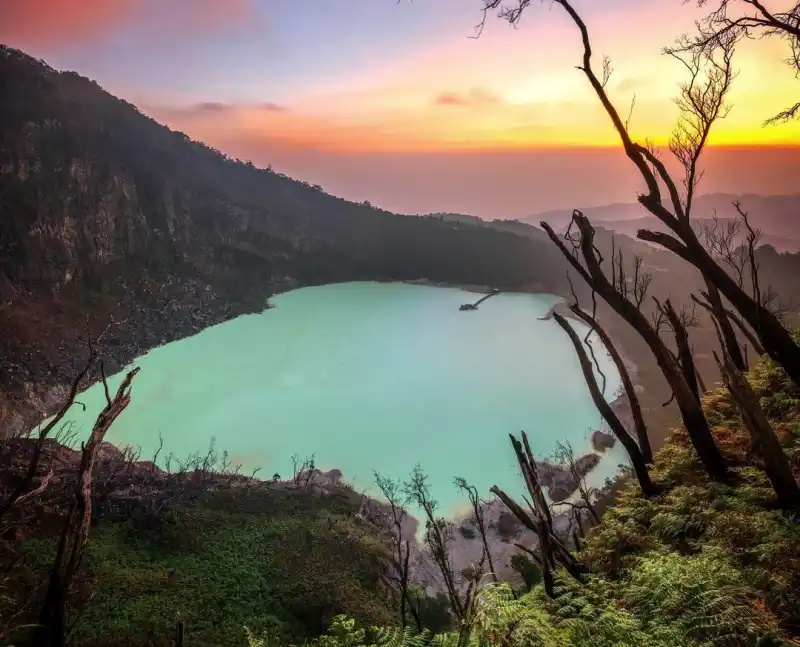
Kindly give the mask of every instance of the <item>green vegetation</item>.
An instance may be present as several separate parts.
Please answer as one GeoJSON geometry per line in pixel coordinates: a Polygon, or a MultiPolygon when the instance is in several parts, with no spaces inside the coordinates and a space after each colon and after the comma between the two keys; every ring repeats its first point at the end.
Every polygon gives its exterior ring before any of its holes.
{"type": "MultiPolygon", "coordinates": [[[[0,181],[0,195],[9,215],[0,221],[0,333],[14,369],[0,380],[12,395],[62,382],[68,365],[77,361],[78,329],[93,317],[98,324],[114,315],[111,303],[130,313],[99,349],[120,362],[168,338],[265,305],[265,296],[295,285],[368,277],[377,281],[423,278],[531,289],[559,285],[566,262],[585,285],[572,295],[602,299],[644,342],[676,400],[684,424],[649,465],[594,383],[592,366],[572,328],[552,314],[572,337],[598,408],[636,465],[639,485],[630,477],[620,479],[613,503],[586,537],[581,525],[580,503],[571,503],[578,529],[558,536],[529,445],[511,437],[525,481],[530,512],[498,488],[492,488],[513,515],[497,520],[505,537],[521,524],[539,536],[538,552],[519,545],[525,554],[512,559],[522,583],[487,581],[484,562],[493,568],[476,490],[470,492],[483,549],[480,564],[454,569],[452,524],[437,516],[423,473],[416,468],[402,492],[425,511],[425,547],[448,594],[425,599],[410,565],[425,552],[403,534],[398,510],[391,502],[396,531],[359,520],[359,497],[347,489],[238,480],[205,465],[173,476],[136,462],[116,459],[130,471],[127,503],[100,493],[116,476],[93,468],[106,428],[128,403],[122,388],[99,417],[77,469],[73,463],[49,483],[63,446],[39,465],[45,437],[19,443],[3,455],[1,639],[25,640],[24,630],[7,632],[12,620],[39,622],[33,643],[50,647],[73,645],[762,647],[800,645],[800,338],[790,333],[773,292],[760,277],[759,235],[736,202],[746,245],[717,221],[701,238],[690,225],[698,162],[735,76],[731,54],[752,28],[792,42],[798,39],[794,10],[727,25],[727,1],[698,25],[699,39],[684,39],[671,51],[691,72],[677,99],[682,114],[670,147],[684,171],[685,194],[653,149],[636,142],[606,92],[609,64],[595,70],[585,23],[567,0],[557,0],[582,37],[581,67],[648,189],[640,204],[671,232],[638,231],[638,239],[669,249],[703,284],[678,282],[678,275],[657,264],[668,289],[644,311],[652,276],[636,255],[630,269],[615,244],[609,257],[595,243],[597,231],[587,217],[575,210],[571,222],[578,231],[564,238],[543,222],[561,257],[529,231],[526,238],[448,217],[406,218],[326,195],[320,188],[255,168],[164,128],[77,74],[61,74],[15,50],[0,49],[0,70],[15,93],[0,105],[0,143],[9,163],[0,181]],[[679,284],[715,331],[719,354],[711,353],[726,388],[705,390],[687,331],[698,325],[694,315],[666,297],[679,284]],[[740,332],[763,358],[751,370],[740,332]],[[163,489],[195,486],[172,500],[163,489]],[[27,470],[23,448],[36,445],[27,470]]],[[[516,24],[530,1],[483,0],[484,8],[516,24]]],[[[633,383],[625,387],[630,402],[636,398],[633,383]]]]}
{"type": "MultiPolygon", "coordinates": [[[[386,549],[373,527],[354,519],[360,497],[351,491],[341,487],[326,495],[307,490],[250,490],[238,489],[215,491],[171,514],[151,521],[125,519],[100,521],[93,526],[80,583],[73,604],[72,620],[76,621],[70,645],[169,645],[177,615],[182,614],[191,645],[237,644],[230,636],[242,636],[244,624],[258,632],[270,631],[285,640],[301,640],[322,633],[337,614],[348,613],[367,623],[390,623],[394,617],[380,579],[386,549]]],[[[17,576],[22,589],[34,583],[52,564],[55,542],[51,537],[25,540],[19,544],[25,559],[25,571],[17,576]]]]}

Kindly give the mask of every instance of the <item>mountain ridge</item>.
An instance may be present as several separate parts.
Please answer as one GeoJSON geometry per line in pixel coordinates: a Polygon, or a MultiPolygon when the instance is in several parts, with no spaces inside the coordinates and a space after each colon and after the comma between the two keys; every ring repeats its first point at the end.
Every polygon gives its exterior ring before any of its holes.
{"type": "Polygon", "coordinates": [[[19,416],[32,399],[41,413],[52,409],[50,402],[84,359],[87,337],[94,338],[100,352],[109,356],[113,371],[154,346],[192,333],[236,315],[263,310],[270,295],[300,286],[354,280],[415,280],[563,292],[563,261],[550,245],[504,232],[453,222],[437,216],[403,216],[325,194],[319,187],[229,157],[164,126],[75,72],[60,72],[14,48],[1,47],[0,58],[0,211],[0,331],[9,368],[0,379],[0,419],[18,430],[29,415],[19,416]]]}

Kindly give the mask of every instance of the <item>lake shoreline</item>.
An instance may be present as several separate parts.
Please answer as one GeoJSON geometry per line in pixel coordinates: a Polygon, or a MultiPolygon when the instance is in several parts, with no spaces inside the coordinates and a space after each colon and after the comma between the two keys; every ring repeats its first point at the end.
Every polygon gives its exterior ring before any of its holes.
{"type": "MultiPolygon", "coordinates": [[[[367,283],[407,285],[455,289],[474,294],[490,294],[494,290],[493,286],[472,284],[464,285],[433,281],[426,279],[417,279],[402,281],[371,281],[367,283]]],[[[630,429],[632,425],[629,403],[624,393],[610,401],[611,406],[621,418],[626,427],[630,429]]],[[[565,306],[564,296],[559,295],[552,295],[560,299],[549,311],[538,319],[545,320],[550,318],[554,310],[561,312],[566,316],[579,321],[565,306]]],[[[636,384],[636,366],[625,353],[621,353],[636,384]]],[[[593,453],[600,457],[604,455],[604,451],[599,451],[593,444],[592,451],[585,453],[581,452],[576,458],[588,457],[593,453]]],[[[563,480],[559,474],[555,473],[555,477],[549,480],[553,483],[561,482],[561,485],[553,485],[563,490],[563,480]]],[[[527,290],[514,290],[509,292],[520,294],[543,294],[527,290]]],[[[592,428],[592,432],[608,432],[607,426],[602,423],[598,429],[592,428]]],[[[540,464],[550,466],[546,456],[541,456],[540,464]]],[[[267,302],[262,313],[274,306],[267,302]]],[[[558,497],[553,496],[553,500],[564,500],[563,496],[558,497]]],[[[593,466],[586,472],[590,474],[596,466],[593,466]]],[[[485,307],[492,307],[488,303],[485,307]]],[[[295,291],[290,289],[285,292],[295,291]]],[[[296,289],[302,289],[299,285],[296,289]]],[[[137,361],[136,359],[130,365],[137,361]]]]}
{"type": "MultiPolygon", "coordinates": [[[[513,519],[509,521],[509,513],[501,502],[494,500],[489,500],[486,505],[486,515],[488,522],[492,525],[491,540],[491,546],[498,555],[510,557],[517,550],[514,546],[515,540],[529,546],[535,545],[535,536],[521,528],[513,519]],[[508,531],[509,526],[514,528],[513,532],[508,531]]],[[[440,510],[456,525],[456,540],[454,548],[455,554],[454,563],[459,564],[463,562],[465,568],[476,559],[480,559],[480,555],[475,553],[481,543],[475,541],[473,537],[468,536],[471,524],[465,523],[471,514],[455,513],[451,510],[440,510]]],[[[394,281],[395,284],[420,285],[430,287],[445,287],[475,294],[487,294],[493,291],[492,286],[472,285],[461,285],[438,283],[427,281],[394,281]]],[[[543,304],[540,299],[536,315],[541,314],[546,309],[551,309],[542,316],[538,316],[539,320],[546,320],[553,309],[562,309],[564,304],[563,297],[549,292],[542,293],[529,290],[514,290],[513,293],[544,294],[549,297],[543,304]],[[556,298],[560,300],[551,308],[552,299],[556,298]]],[[[623,407],[627,400],[623,397],[615,400],[611,405],[617,407],[623,407]]],[[[504,487],[521,488],[522,484],[521,478],[516,485],[498,483],[504,487]]],[[[452,325],[456,325],[460,320],[461,314],[456,314],[452,325]]],[[[124,442],[115,439],[115,443],[119,449],[124,446],[124,442]]],[[[517,334],[524,336],[526,327],[522,326],[517,334]]],[[[561,335],[560,331],[554,332],[547,326],[550,335],[561,335]]],[[[568,524],[567,516],[563,514],[563,519],[558,522],[568,524]]],[[[376,501],[373,496],[365,494],[365,499],[376,501]]],[[[454,298],[453,293],[447,299],[450,304],[454,298]]],[[[390,283],[383,281],[373,281],[368,283],[390,283]]],[[[337,472],[341,475],[340,471],[331,469],[327,473],[337,472]]],[[[583,380],[578,373],[574,380],[583,380]]],[[[332,461],[329,465],[336,468],[336,463],[332,461]]],[[[540,454],[543,459],[542,464],[546,461],[544,454],[540,454]]],[[[415,524],[415,532],[419,525],[418,520],[415,524]]],[[[571,425],[569,429],[576,430],[575,425],[571,425]]],[[[600,457],[602,452],[593,452],[600,457]]],[[[492,304],[488,304],[484,307],[492,308],[492,304]]],[[[341,485],[347,485],[346,478],[341,485]]],[[[558,405],[555,410],[562,409],[558,405]]],[[[265,304],[267,310],[270,304],[265,304]]],[[[456,294],[455,299],[459,299],[456,294]]],[[[527,302],[527,298],[522,300],[527,302]]],[[[519,300],[514,300],[519,304],[519,300]]],[[[502,327],[501,322],[497,322],[502,327]]],[[[562,515],[558,515],[560,520],[562,515]]]]}

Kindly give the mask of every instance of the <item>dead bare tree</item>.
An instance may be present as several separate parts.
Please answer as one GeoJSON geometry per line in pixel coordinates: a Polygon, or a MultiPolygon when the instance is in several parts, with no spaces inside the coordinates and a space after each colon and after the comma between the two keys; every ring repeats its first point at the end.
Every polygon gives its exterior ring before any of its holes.
{"type": "Polygon", "coordinates": [[[471,505],[473,514],[473,522],[477,528],[481,538],[483,550],[483,557],[487,562],[492,579],[499,583],[487,538],[484,510],[487,503],[480,495],[476,487],[470,484],[462,477],[456,477],[454,481],[456,486],[467,495],[471,505]]]}
{"type": "Polygon", "coordinates": [[[375,482],[382,494],[389,504],[390,513],[389,530],[392,546],[391,566],[393,571],[388,577],[391,584],[398,589],[400,600],[400,613],[401,625],[404,629],[407,625],[407,615],[409,610],[418,631],[423,632],[423,627],[417,606],[409,591],[409,564],[411,552],[411,545],[409,540],[404,537],[404,523],[407,519],[406,502],[400,482],[374,472],[375,482]]]}
{"type": "Polygon", "coordinates": [[[639,398],[627,367],[612,339],[598,321],[596,315],[596,308],[589,314],[581,309],[573,289],[573,302],[569,307],[570,311],[596,333],[611,357],[619,373],[625,393],[629,402],[638,444],[646,464],[652,463],[653,455],[639,398]]]}
{"type": "Polygon", "coordinates": [[[654,356],[676,400],[687,432],[704,467],[713,480],[727,483],[729,476],[726,463],[715,443],[703,410],[692,389],[686,382],[683,373],[672,352],[663,341],[656,326],[650,322],[641,309],[645,292],[635,290],[629,299],[619,286],[618,272],[611,275],[614,282],[605,275],[601,264],[603,260],[594,244],[595,230],[582,212],[575,210],[572,221],[579,231],[579,237],[576,241],[568,231],[564,240],[558,236],[546,222],[541,223],[551,240],[559,249],[574,269],[589,286],[596,293],[639,334],[654,356]],[[571,243],[573,250],[568,249],[565,240],[571,243]]]}
{"type": "Polygon", "coordinates": [[[676,350],[676,358],[686,381],[699,404],[701,392],[699,376],[695,363],[689,338],[688,329],[696,324],[696,319],[694,313],[688,313],[683,308],[679,314],[674,308],[669,298],[662,304],[655,296],[653,298],[659,311],[664,315],[675,338],[676,350]]]}
{"type": "Polygon", "coordinates": [[[291,458],[293,466],[293,482],[295,486],[307,488],[313,475],[315,468],[315,455],[313,454],[302,459],[295,453],[291,458]]]}
{"type": "MultiPolygon", "coordinates": [[[[726,117],[731,108],[725,102],[735,75],[732,69],[733,44],[728,40],[720,46],[721,57],[709,56],[698,50],[682,50],[681,45],[687,44],[685,36],[674,49],[664,50],[687,69],[689,80],[681,85],[679,95],[676,100],[680,115],[670,143],[670,151],[683,167],[685,198],[683,204],[683,216],[686,221],[691,219],[694,196],[703,173],[698,165],[713,125],[717,120],[726,117]],[[705,81],[700,81],[706,71],[705,81]]],[[[678,322],[674,310],[666,313],[676,338],[681,365],[691,386],[696,383],[697,373],[688,345],[686,327],[678,322]]],[[[742,370],[746,369],[744,357],[730,321],[724,315],[718,322],[731,360],[742,370]]],[[[708,300],[716,310],[723,311],[722,298],[717,287],[704,275],[708,300]]],[[[728,245],[732,240],[731,233],[736,234],[729,229],[722,238],[728,245]]],[[[705,237],[706,248],[713,254],[710,244],[714,238],[705,237]]]]}
{"type": "MultiPolygon", "coordinates": [[[[72,406],[84,380],[95,360],[94,354],[92,353],[84,368],[76,375],[72,382],[64,403],[58,411],[48,423],[40,429],[34,442],[33,449],[27,470],[20,481],[0,507],[0,521],[23,497],[36,496],[32,492],[42,487],[41,482],[38,488],[32,487],[38,471],[46,442],[51,433],[59,424],[72,406]]],[[[45,486],[50,477],[46,475],[43,479],[45,486]]]]}
{"type": "Polygon", "coordinates": [[[587,486],[584,470],[580,470],[576,461],[573,447],[570,442],[563,443],[559,441],[556,446],[555,454],[554,458],[556,463],[564,467],[570,472],[578,487],[578,492],[582,502],[580,505],[570,504],[576,513],[576,521],[582,537],[583,529],[580,519],[580,510],[583,509],[587,511],[592,520],[595,525],[600,523],[600,518],[592,502],[592,489],[587,486]]]}
{"type": "Polygon", "coordinates": [[[556,322],[568,336],[578,357],[584,377],[595,405],[614,434],[626,450],[643,493],[647,497],[655,496],[657,490],[650,477],[646,462],[638,444],[626,430],[624,425],[608,403],[600,390],[590,361],[583,344],[577,333],[564,317],[554,311],[553,318],[556,322]]]}
{"type": "Polygon", "coordinates": [[[409,500],[415,503],[425,513],[425,542],[442,576],[452,612],[458,624],[459,646],[464,646],[470,635],[475,601],[482,576],[484,560],[468,574],[457,574],[452,567],[449,548],[453,535],[453,525],[436,514],[438,503],[431,496],[427,480],[427,475],[417,464],[412,471],[409,480],[404,483],[404,491],[409,500]],[[467,580],[467,585],[462,594],[461,589],[464,582],[459,575],[467,580]]]}
{"type": "MultiPolygon", "coordinates": [[[[741,289],[748,291],[754,300],[780,320],[784,314],[777,303],[775,292],[768,286],[762,290],[759,274],[760,265],[755,251],[763,236],[763,232],[759,229],[753,228],[749,220],[749,214],[743,210],[740,202],[734,200],[733,205],[737,213],[737,219],[721,219],[715,214],[713,219],[699,228],[704,243],[711,254],[727,266],[731,275],[741,289]]],[[[718,319],[726,348],[732,360],[739,370],[746,370],[746,366],[730,322],[734,324],[746,338],[756,353],[763,356],[764,350],[758,339],[738,316],[723,304],[717,290],[709,289],[707,293],[703,293],[706,302],[700,304],[710,311],[726,313],[726,318],[718,319]]]]}
{"type": "Polygon", "coordinates": [[[306,461],[307,467],[305,473],[305,478],[303,487],[307,489],[312,481],[314,476],[316,472],[315,455],[316,454],[312,454],[306,461]]]}
{"type": "MultiPolygon", "coordinates": [[[[610,99],[603,82],[593,68],[592,59],[593,53],[587,26],[569,0],[553,0],[553,4],[563,9],[579,31],[583,47],[582,63],[578,68],[586,77],[617,132],[626,155],[636,168],[647,188],[645,193],[639,195],[638,200],[645,208],[669,229],[669,233],[641,229],[637,234],[638,238],[665,248],[697,268],[709,283],[713,284],[756,332],[767,354],[784,368],[795,384],[800,384],[800,349],[777,317],[740,287],[704,247],[693,228],[676,182],[654,150],[633,140],[622,118],[610,99]],[[668,194],[667,202],[662,195],[662,183],[668,194]]],[[[726,97],[733,77],[731,63],[735,37],[729,33],[721,33],[714,48],[700,49],[695,60],[691,48],[687,49],[690,61],[702,63],[705,80],[698,74],[681,91],[681,96],[692,104],[696,97],[703,101],[712,125],[724,113],[726,97]]],[[[499,11],[500,16],[516,25],[531,0],[484,0],[483,23],[489,11],[499,11]]],[[[705,146],[711,126],[703,125],[696,142],[697,160],[705,146]]],[[[668,52],[676,56],[682,53],[680,44],[668,52]]]]}
{"type": "MultiPolygon", "coordinates": [[[[757,301],[761,306],[768,310],[781,321],[785,312],[777,300],[777,295],[769,284],[762,289],[760,277],[760,265],[756,252],[758,246],[763,237],[763,230],[755,228],[751,225],[748,212],[744,211],[740,201],[733,201],[733,205],[741,222],[745,229],[744,239],[746,250],[746,262],[743,267],[747,268],[749,274],[751,294],[753,299],[757,301]]],[[[744,290],[744,284],[740,285],[744,290]]]]}
{"type": "Polygon", "coordinates": [[[109,428],[130,403],[132,381],[140,369],[134,368],[125,376],[113,398],[111,399],[104,373],[102,379],[106,397],[106,405],[97,418],[89,438],[83,446],[80,466],[74,494],[67,516],[67,520],[60,536],[55,560],[51,570],[47,589],[38,624],[34,632],[34,644],[46,647],[60,647],[64,645],[66,625],[66,612],[68,593],[81,562],[88,538],[91,523],[92,499],[92,473],[98,451],[109,428]]]}
{"type": "Polygon", "coordinates": [[[743,423],[751,437],[754,451],[761,457],[766,474],[771,483],[781,507],[785,509],[800,509],[800,488],[793,474],[789,461],[760,404],[758,398],[744,375],[729,358],[723,344],[721,360],[715,351],[714,356],[719,366],[725,385],[741,412],[743,423]]]}
{"type": "MultiPolygon", "coordinates": [[[[729,40],[736,42],[755,37],[773,37],[786,41],[789,49],[789,56],[785,62],[800,75],[800,2],[796,2],[782,11],[770,10],[767,6],[770,2],[763,0],[698,0],[698,6],[713,6],[713,10],[702,20],[698,23],[698,34],[686,42],[685,47],[696,52],[705,52],[712,51],[729,40]]],[[[775,124],[791,120],[800,116],[800,101],[766,120],[765,125],[775,124]]]]}
{"type": "Polygon", "coordinates": [[[555,597],[555,592],[553,572],[557,564],[561,564],[570,575],[580,582],[583,582],[586,569],[554,532],[553,519],[539,480],[535,459],[530,448],[526,433],[521,432],[521,442],[512,435],[510,437],[530,498],[528,502],[530,513],[504,491],[495,485],[490,489],[509,509],[514,516],[526,527],[538,536],[540,553],[538,560],[541,566],[545,590],[549,597],[555,597]]]}
{"type": "Polygon", "coordinates": [[[439,503],[432,499],[427,481],[428,477],[418,464],[413,469],[409,480],[404,483],[404,491],[409,500],[413,502],[421,508],[425,515],[425,540],[442,575],[451,608],[457,619],[461,620],[464,614],[465,607],[458,591],[455,574],[450,562],[449,546],[452,536],[452,530],[445,520],[435,515],[439,503]]]}

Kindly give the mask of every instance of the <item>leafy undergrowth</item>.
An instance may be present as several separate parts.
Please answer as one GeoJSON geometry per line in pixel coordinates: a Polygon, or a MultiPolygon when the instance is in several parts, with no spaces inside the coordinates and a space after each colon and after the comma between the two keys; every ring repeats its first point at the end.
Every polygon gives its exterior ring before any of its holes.
{"type": "MultiPolygon", "coordinates": [[[[185,621],[187,644],[198,646],[241,644],[244,640],[243,626],[278,635],[284,640],[298,641],[324,632],[336,614],[347,613],[366,623],[389,623],[393,618],[379,578],[385,548],[369,525],[354,520],[358,497],[341,487],[326,495],[308,491],[218,491],[181,509],[176,517],[154,523],[98,521],[93,527],[84,564],[86,570],[75,594],[74,625],[69,645],[171,645],[178,612],[185,621]]],[[[52,563],[55,543],[52,538],[24,540],[21,544],[31,584],[52,563]]]]}
{"type": "MultiPolygon", "coordinates": [[[[556,600],[546,597],[540,584],[516,600],[507,585],[485,586],[480,597],[469,644],[513,647],[765,647],[800,644],[800,531],[796,519],[777,508],[774,494],[759,464],[735,407],[724,389],[707,393],[704,404],[721,448],[734,466],[735,484],[729,487],[714,484],[705,476],[684,432],[679,430],[656,458],[653,474],[662,494],[647,501],[632,481],[619,490],[616,503],[605,513],[602,523],[591,532],[579,557],[593,571],[585,585],[559,574],[556,600]]],[[[800,474],[800,395],[781,370],[767,359],[751,370],[750,379],[795,468],[800,474]]],[[[455,634],[419,636],[393,629],[362,629],[345,618],[337,618],[328,635],[315,641],[316,647],[354,647],[358,645],[457,645],[455,634]]],[[[275,639],[250,637],[251,647],[275,644],[275,639]]]]}

